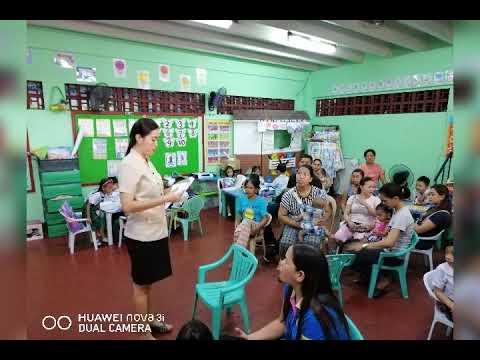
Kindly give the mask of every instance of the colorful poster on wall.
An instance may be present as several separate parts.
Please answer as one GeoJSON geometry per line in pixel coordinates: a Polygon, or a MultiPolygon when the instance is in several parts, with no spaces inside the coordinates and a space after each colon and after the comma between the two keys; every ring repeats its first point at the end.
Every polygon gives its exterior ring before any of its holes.
{"type": "Polygon", "coordinates": [[[169,82],[170,80],[170,69],[169,65],[164,64],[160,64],[159,67],[159,80],[163,82],[169,82]]]}
{"type": "Polygon", "coordinates": [[[128,146],[128,139],[122,139],[116,138],[115,141],[115,149],[116,159],[123,159],[127,150],[128,146]]]}
{"type": "Polygon", "coordinates": [[[118,171],[121,161],[122,160],[107,160],[107,171],[108,177],[114,177],[118,176],[118,171]]]}
{"type": "Polygon", "coordinates": [[[185,92],[190,92],[191,90],[191,77],[188,75],[182,74],[179,76],[180,86],[180,91],[185,92]]]}
{"type": "Polygon", "coordinates": [[[79,128],[82,129],[83,135],[83,137],[94,137],[94,126],[93,119],[78,119],[79,128]]]}
{"type": "Polygon", "coordinates": [[[54,63],[63,68],[68,69],[74,69],[75,65],[75,58],[73,54],[69,53],[57,53],[54,57],[54,63]]]}
{"type": "Polygon", "coordinates": [[[186,166],[188,165],[188,161],[187,157],[188,155],[187,151],[177,151],[177,166],[186,166]]]}
{"type": "Polygon", "coordinates": [[[166,153],[165,154],[165,167],[168,168],[173,168],[177,166],[177,164],[176,153],[172,153],[168,152],[166,153]]]}
{"type": "MultiPolygon", "coordinates": [[[[207,165],[219,165],[222,160],[231,156],[230,152],[231,144],[230,140],[231,134],[231,123],[229,120],[217,119],[206,119],[205,133],[205,137],[207,140],[206,145],[206,153],[207,165]]],[[[191,130],[198,130],[196,129],[188,129],[191,130]]]]}
{"type": "Polygon", "coordinates": [[[96,81],[96,68],[92,67],[88,67],[78,66],[76,69],[76,77],[77,81],[82,82],[95,83],[96,81]]]}
{"type": "Polygon", "coordinates": [[[111,137],[111,130],[110,119],[96,119],[96,131],[97,137],[111,137]]]}
{"type": "Polygon", "coordinates": [[[113,58],[113,73],[115,78],[126,78],[127,76],[127,64],[126,60],[117,58],[113,58]]]}
{"type": "Polygon", "coordinates": [[[198,68],[196,70],[196,74],[197,82],[198,86],[206,86],[207,84],[207,71],[206,69],[198,68]]]}
{"type": "Polygon", "coordinates": [[[92,142],[93,158],[93,159],[98,160],[106,160],[107,158],[107,139],[100,139],[94,138],[92,142]]]}
{"type": "Polygon", "coordinates": [[[113,121],[112,119],[114,136],[119,137],[124,136],[128,136],[126,121],[123,119],[114,119],[113,121]]]}
{"type": "Polygon", "coordinates": [[[137,82],[138,88],[148,90],[150,89],[150,76],[149,71],[145,70],[139,70],[141,71],[137,71],[137,82]]]}

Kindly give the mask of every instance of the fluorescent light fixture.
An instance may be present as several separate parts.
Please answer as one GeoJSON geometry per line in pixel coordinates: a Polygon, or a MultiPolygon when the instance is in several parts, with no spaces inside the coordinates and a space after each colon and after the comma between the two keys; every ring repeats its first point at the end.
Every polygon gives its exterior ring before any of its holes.
{"type": "Polygon", "coordinates": [[[287,35],[288,39],[288,42],[290,46],[301,50],[323,54],[331,55],[336,52],[336,46],[328,43],[323,42],[317,38],[312,36],[288,31],[287,35]]]}
{"type": "Polygon", "coordinates": [[[191,20],[191,21],[200,23],[212,26],[219,27],[225,29],[229,29],[233,23],[233,21],[231,20],[191,20]]]}

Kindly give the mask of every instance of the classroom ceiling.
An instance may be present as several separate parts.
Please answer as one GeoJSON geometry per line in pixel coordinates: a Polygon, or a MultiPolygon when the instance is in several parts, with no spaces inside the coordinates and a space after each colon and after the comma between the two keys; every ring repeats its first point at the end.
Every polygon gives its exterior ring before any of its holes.
{"type": "Polygon", "coordinates": [[[399,53],[423,51],[452,44],[453,33],[451,21],[447,20],[234,20],[231,26],[226,29],[187,20],[29,20],[27,24],[57,28],[135,41],[228,56],[284,66],[308,71],[312,71],[354,63],[363,63],[367,54],[387,58],[399,53]],[[333,54],[321,53],[309,46],[320,42],[335,50],[333,54]],[[301,42],[292,42],[292,37],[301,42]]]}

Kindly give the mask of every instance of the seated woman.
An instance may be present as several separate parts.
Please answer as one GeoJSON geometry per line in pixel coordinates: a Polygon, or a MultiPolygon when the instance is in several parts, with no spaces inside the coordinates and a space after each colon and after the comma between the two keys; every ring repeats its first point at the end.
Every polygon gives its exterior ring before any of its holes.
{"type": "MultiPolygon", "coordinates": [[[[381,240],[376,242],[358,243],[352,244],[350,251],[356,252],[356,256],[351,268],[359,273],[360,277],[356,281],[369,282],[372,265],[377,264],[381,252],[387,249],[396,250],[403,249],[409,246],[411,242],[412,235],[415,230],[415,225],[411,214],[408,208],[401,199],[404,197],[405,189],[394,183],[386,183],[380,190],[380,197],[383,203],[393,210],[394,212],[389,224],[390,229],[387,235],[381,240]]],[[[379,297],[386,293],[391,280],[385,276],[380,275],[374,295],[374,297],[379,297]]],[[[403,260],[396,258],[386,258],[383,263],[388,266],[396,266],[401,264],[403,260]]]]}
{"type": "Polygon", "coordinates": [[[288,248],[285,259],[281,260],[278,267],[279,279],[286,284],[283,291],[283,302],[279,316],[267,325],[255,332],[246,335],[240,328],[235,329],[239,336],[247,340],[274,340],[282,338],[288,340],[349,340],[350,336],[347,321],[342,309],[332,290],[329,273],[329,266],[326,258],[319,250],[308,244],[296,244],[288,248]]]}
{"type": "Polygon", "coordinates": [[[298,240],[298,233],[302,228],[299,216],[304,205],[311,206],[314,199],[325,195],[325,191],[312,185],[311,184],[314,177],[313,167],[307,165],[301,165],[297,171],[296,176],[296,186],[285,192],[282,198],[278,214],[279,221],[284,225],[283,231],[279,246],[279,256],[283,258],[289,246],[295,244],[298,240]]]}
{"type": "MultiPolygon", "coordinates": [[[[429,202],[434,206],[421,216],[416,225],[415,229],[419,237],[431,237],[435,236],[443,230],[447,229],[450,225],[452,221],[451,210],[451,203],[450,196],[447,186],[440,184],[436,184],[431,187],[429,191],[429,202]]],[[[420,240],[416,247],[418,249],[426,250],[431,248],[436,244],[432,241],[426,240],[420,240]]]]}
{"type": "Polygon", "coordinates": [[[266,224],[268,222],[267,209],[267,202],[263,197],[257,196],[260,188],[260,182],[257,175],[251,175],[244,184],[245,195],[242,194],[237,200],[237,207],[236,212],[238,216],[236,217],[235,221],[234,242],[254,252],[255,248],[255,244],[249,239],[252,237],[257,235],[266,224]]]}
{"type": "Polygon", "coordinates": [[[375,189],[375,185],[372,179],[368,177],[364,177],[360,183],[359,188],[359,194],[352,196],[348,199],[346,209],[344,215],[344,221],[340,224],[340,228],[334,235],[329,247],[332,249],[335,247],[334,241],[341,245],[351,239],[360,241],[364,239],[368,233],[374,228],[376,217],[376,207],[380,204],[381,200],[376,196],[373,195],[375,189]]]}
{"type": "Polygon", "coordinates": [[[350,197],[359,193],[359,189],[360,183],[364,177],[364,172],[360,169],[356,169],[352,171],[350,183],[349,187],[347,191],[347,192],[342,193],[341,198],[340,205],[342,209],[343,214],[345,214],[347,201],[350,197]]]}

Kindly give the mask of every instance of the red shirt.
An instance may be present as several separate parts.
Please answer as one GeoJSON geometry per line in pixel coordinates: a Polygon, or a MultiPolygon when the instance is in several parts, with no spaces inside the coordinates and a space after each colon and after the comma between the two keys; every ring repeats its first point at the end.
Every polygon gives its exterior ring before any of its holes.
{"type": "Polygon", "coordinates": [[[365,177],[369,177],[372,178],[376,187],[380,176],[385,176],[384,169],[379,165],[375,163],[373,164],[368,164],[364,163],[359,167],[364,171],[365,177]]]}

